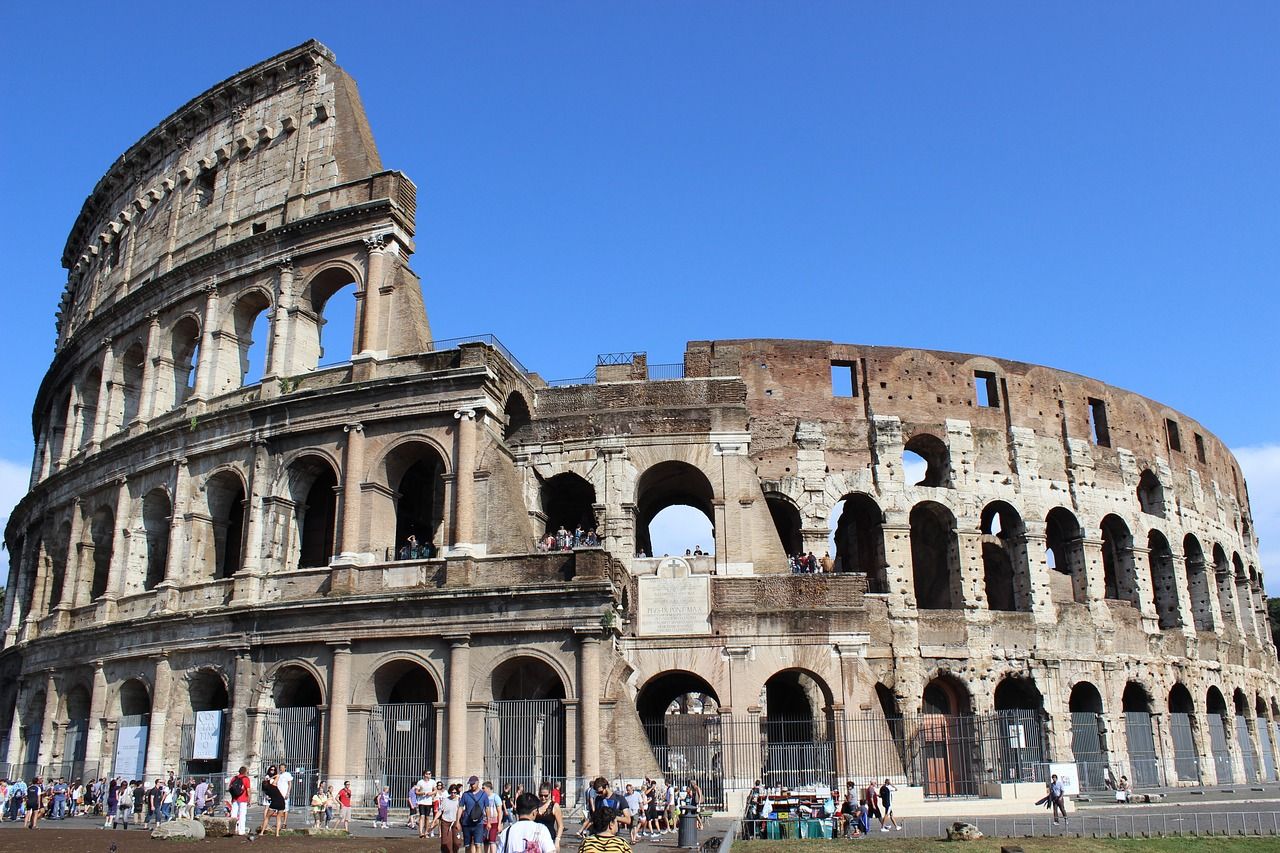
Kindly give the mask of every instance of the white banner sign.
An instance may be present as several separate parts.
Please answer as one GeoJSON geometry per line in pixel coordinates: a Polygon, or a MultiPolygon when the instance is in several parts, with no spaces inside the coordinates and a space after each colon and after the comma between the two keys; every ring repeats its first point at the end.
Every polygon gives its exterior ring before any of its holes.
{"type": "Polygon", "coordinates": [[[1056,774],[1066,796],[1074,796],[1080,794],[1078,771],[1075,763],[1050,763],[1049,768],[1050,774],[1056,774]]]}
{"type": "Polygon", "coordinates": [[[212,760],[220,758],[221,733],[223,713],[217,710],[211,711],[196,711],[195,717],[192,760],[212,760]]]}
{"type": "Polygon", "coordinates": [[[143,780],[145,772],[146,747],[148,738],[148,726],[126,726],[118,729],[113,775],[132,780],[143,780]]]}

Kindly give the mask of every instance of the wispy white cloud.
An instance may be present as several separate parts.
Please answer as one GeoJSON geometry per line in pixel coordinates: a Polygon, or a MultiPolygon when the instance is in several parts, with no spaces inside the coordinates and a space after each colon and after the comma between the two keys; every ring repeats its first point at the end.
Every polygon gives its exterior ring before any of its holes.
{"type": "MultiPolygon", "coordinates": [[[[19,463],[8,460],[0,459],[0,532],[3,528],[13,508],[28,490],[31,469],[29,463],[19,463]]],[[[9,569],[9,555],[7,551],[0,551],[0,586],[7,585],[9,569]]]]}
{"type": "Polygon", "coordinates": [[[1280,443],[1237,448],[1232,451],[1239,462],[1247,483],[1253,518],[1259,542],[1261,569],[1264,573],[1267,592],[1272,597],[1280,595],[1280,443]]]}

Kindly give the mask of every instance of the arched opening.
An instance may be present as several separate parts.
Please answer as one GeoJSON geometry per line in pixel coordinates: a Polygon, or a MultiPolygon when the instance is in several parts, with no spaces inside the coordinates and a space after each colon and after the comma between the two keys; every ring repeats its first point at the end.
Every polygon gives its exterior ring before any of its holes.
{"type": "Polygon", "coordinates": [[[1255,700],[1255,718],[1263,769],[1263,781],[1277,781],[1278,774],[1273,749],[1273,720],[1269,718],[1268,709],[1265,701],[1259,693],[1255,700]]]}
{"type": "Polygon", "coordinates": [[[935,678],[926,685],[921,696],[921,755],[925,796],[941,797],[958,796],[976,796],[978,791],[977,769],[980,765],[979,742],[972,710],[972,699],[967,688],[955,678],[944,674],[935,678]]]}
{"type": "Polygon", "coordinates": [[[1003,783],[1042,780],[1040,769],[1049,759],[1044,728],[1044,699],[1032,677],[1028,675],[1008,675],[999,682],[994,693],[994,707],[999,731],[1008,735],[998,740],[999,777],[1003,783]]]}
{"type": "Polygon", "coordinates": [[[1145,787],[1163,785],[1160,759],[1157,751],[1152,719],[1153,702],[1150,692],[1138,682],[1129,681],[1126,686],[1121,699],[1126,722],[1126,739],[1134,785],[1145,787]]]}
{"type": "Polygon", "coordinates": [[[131,679],[122,683],[119,694],[119,713],[112,775],[134,780],[145,779],[145,762],[150,724],[151,698],[148,687],[139,679],[131,679]]]}
{"type": "Polygon", "coordinates": [[[513,391],[508,396],[504,405],[504,420],[503,437],[509,443],[519,443],[533,438],[532,419],[530,409],[524,396],[518,392],[513,391]]]}
{"type": "Polygon", "coordinates": [[[507,659],[494,670],[491,683],[493,699],[486,715],[486,767],[497,767],[497,778],[504,783],[523,784],[527,790],[535,790],[542,781],[565,783],[565,719],[564,702],[566,687],[554,669],[544,661],[531,656],[517,655],[507,659]]]}
{"type": "Polygon", "coordinates": [[[79,402],[79,449],[86,447],[95,439],[95,427],[101,382],[101,371],[95,367],[86,373],[79,384],[78,396],[79,402]]]}
{"type": "Polygon", "coordinates": [[[166,578],[169,538],[172,515],[172,507],[167,493],[162,488],[151,489],[144,497],[142,504],[142,515],[146,552],[146,574],[143,589],[150,590],[154,589],[166,578]]]}
{"type": "Polygon", "coordinates": [[[1055,507],[1046,516],[1046,561],[1050,570],[1050,591],[1052,600],[1056,603],[1086,603],[1088,599],[1086,567],[1083,544],[1083,530],[1075,515],[1063,507],[1055,507]]]}
{"type": "Polygon", "coordinates": [[[66,722],[63,734],[62,763],[58,775],[69,781],[82,778],[85,771],[84,763],[86,754],[90,712],[90,692],[82,685],[77,684],[68,689],[64,698],[65,716],[66,722]]]}
{"type": "Polygon", "coordinates": [[[168,401],[171,407],[180,406],[193,394],[196,386],[201,334],[200,326],[194,317],[185,316],[176,323],[171,332],[170,356],[173,373],[168,377],[171,395],[168,401]]]}
{"type": "Polygon", "coordinates": [[[1010,505],[1002,501],[996,501],[987,505],[982,511],[980,523],[985,588],[989,610],[1030,612],[1032,606],[1032,594],[1026,545],[1025,527],[1019,513],[1010,505]]]}
{"type": "Polygon", "coordinates": [[[119,372],[121,408],[119,421],[114,425],[119,429],[125,429],[140,417],[140,407],[145,371],[145,349],[141,342],[135,342],[126,350],[119,363],[119,372]]]}
{"type": "Polygon", "coordinates": [[[91,598],[96,600],[105,594],[108,590],[111,563],[113,555],[115,519],[113,511],[108,507],[104,506],[98,508],[92,517],[90,528],[94,571],[91,586],[91,598]]]}
{"type": "Polygon", "coordinates": [[[863,493],[853,493],[846,496],[833,508],[829,522],[833,541],[834,565],[836,572],[857,572],[867,574],[869,592],[878,593],[888,592],[887,571],[883,526],[883,513],[873,498],[863,493]]]}
{"type": "Polygon", "coordinates": [[[298,313],[294,323],[295,372],[304,372],[349,361],[352,355],[362,348],[358,338],[356,293],[359,289],[351,274],[341,268],[332,268],[316,275],[304,291],[300,306],[308,309],[298,313]]]}
{"type": "Polygon", "coordinates": [[[374,674],[373,681],[376,703],[371,711],[368,727],[367,765],[371,776],[391,788],[391,797],[403,799],[425,770],[436,771],[436,746],[437,716],[444,711],[436,681],[422,665],[406,660],[395,660],[382,665],[374,674]]]}
{"type": "Polygon", "coordinates": [[[324,457],[309,455],[295,460],[289,467],[288,479],[290,499],[293,503],[293,530],[291,548],[294,558],[291,564],[304,568],[327,566],[335,552],[335,539],[337,508],[337,476],[331,464],[324,457]]]}
{"type": "MultiPolygon", "coordinates": [[[[47,556],[50,573],[50,582],[48,602],[47,606],[49,610],[64,604],[70,605],[74,596],[66,587],[66,575],[70,550],[74,546],[71,542],[71,524],[63,521],[49,546],[47,556]]],[[[32,586],[36,582],[33,577],[32,586]]],[[[40,555],[40,549],[35,552],[40,555]]]]}
{"type": "Polygon", "coordinates": [[[1072,688],[1069,698],[1069,710],[1071,718],[1071,736],[1073,757],[1079,770],[1081,788],[1085,790],[1102,790],[1106,787],[1108,762],[1103,735],[1103,700],[1097,688],[1091,682],[1078,682],[1072,688]]]}
{"type": "Polygon", "coordinates": [[[1201,778],[1199,757],[1197,753],[1195,731],[1196,722],[1194,701],[1188,689],[1182,683],[1176,683],[1171,690],[1168,699],[1168,704],[1170,715],[1170,729],[1174,750],[1175,773],[1179,781],[1191,781],[1199,783],[1201,778]]]}
{"type": "Polygon", "coordinates": [[[225,757],[229,731],[227,710],[230,703],[226,684],[216,671],[209,669],[196,669],[188,674],[188,697],[193,718],[183,724],[181,762],[184,776],[212,775],[221,771],[221,760],[225,757]]]}
{"type": "Polygon", "coordinates": [[[695,780],[703,790],[707,803],[714,805],[723,805],[723,763],[722,746],[729,732],[722,732],[718,698],[712,686],[698,675],[684,671],[669,671],[650,679],[637,694],[636,707],[660,772],[669,780],[695,780]]]}
{"type": "Polygon", "coordinates": [[[909,484],[923,467],[923,475],[914,485],[929,487],[951,487],[951,471],[948,448],[938,437],[926,433],[922,433],[914,436],[904,444],[903,470],[909,484]]]}
{"type": "Polygon", "coordinates": [[[389,473],[397,478],[392,481],[396,489],[395,517],[396,521],[395,540],[399,559],[424,559],[437,556],[442,540],[441,531],[445,509],[444,460],[436,450],[428,445],[415,443],[401,448],[396,452],[394,461],[389,460],[389,473]]]}
{"type": "Polygon", "coordinates": [[[71,431],[71,426],[67,419],[70,405],[70,392],[65,392],[60,398],[55,401],[48,414],[49,432],[47,441],[46,457],[48,461],[47,467],[50,471],[54,470],[54,466],[60,461],[64,450],[70,451],[71,431]]]}
{"type": "Polygon", "coordinates": [[[1249,717],[1250,705],[1243,691],[1237,688],[1233,693],[1233,700],[1235,715],[1235,731],[1238,748],[1240,752],[1245,776],[1245,782],[1250,783],[1259,781],[1259,767],[1252,734],[1253,722],[1249,717]]]}
{"type": "Polygon", "coordinates": [[[1180,627],[1182,623],[1178,600],[1178,593],[1171,549],[1167,540],[1161,532],[1152,530],[1148,536],[1148,557],[1150,576],[1160,629],[1168,629],[1180,627]]]}
{"type": "MultiPolygon", "coordinates": [[[[542,481],[541,488],[542,507],[546,520],[545,533],[554,536],[561,531],[570,538],[579,530],[584,534],[596,528],[595,504],[596,500],[595,490],[591,483],[575,473],[564,472],[542,481]]],[[[563,536],[557,538],[557,544],[566,540],[566,547],[573,539],[565,540],[563,536]]]]}
{"type": "Polygon", "coordinates": [[[704,473],[693,465],[680,461],[666,461],[649,467],[638,480],[636,491],[636,535],[638,552],[655,556],[661,553],[678,553],[695,544],[702,546],[704,550],[714,551],[714,492],[711,484],[704,473]],[[700,513],[706,520],[706,526],[699,522],[690,526],[688,517],[691,513],[673,512],[658,525],[665,535],[661,538],[655,537],[653,527],[659,514],[672,507],[689,507],[700,513]],[[678,537],[692,536],[707,535],[707,544],[683,539],[683,548],[678,537]],[[676,523],[672,530],[665,529],[672,522],[676,523]]]}
{"type": "Polygon", "coordinates": [[[1126,523],[1116,515],[1106,515],[1101,524],[1104,576],[1105,598],[1129,603],[1136,608],[1141,606],[1137,588],[1132,536],[1126,523]]]}
{"type": "Polygon", "coordinates": [[[1239,629],[1235,596],[1234,581],[1231,564],[1221,544],[1215,544],[1213,551],[1214,574],[1224,631],[1238,633],[1239,629]]]}
{"type": "Polygon", "coordinates": [[[765,499],[783,550],[789,556],[803,553],[804,549],[801,531],[802,524],[799,510],[789,498],[776,494],[766,494],[765,499]]]}
{"type": "Polygon", "coordinates": [[[1206,568],[1204,551],[1199,541],[1193,534],[1187,534],[1183,541],[1183,552],[1186,565],[1186,575],[1194,627],[1199,631],[1211,631],[1215,628],[1212,606],[1212,591],[1206,568]]]}
{"type": "Polygon", "coordinates": [[[1229,713],[1224,696],[1216,686],[1210,686],[1206,693],[1206,716],[1210,737],[1210,747],[1213,759],[1217,784],[1229,784],[1235,781],[1228,739],[1229,713]]]}
{"type": "Polygon", "coordinates": [[[794,669],[777,672],[766,681],[761,691],[759,703],[763,713],[762,724],[766,749],[761,779],[766,785],[793,788],[816,783],[831,786],[835,783],[834,727],[831,718],[831,694],[826,684],[807,671],[794,669]]]}
{"type": "Polygon", "coordinates": [[[1144,470],[1140,475],[1137,491],[1137,497],[1142,512],[1163,518],[1165,514],[1164,496],[1163,487],[1158,478],[1149,470],[1144,470]]]}
{"type": "Polygon", "coordinates": [[[45,690],[40,690],[28,697],[20,722],[20,735],[23,746],[22,756],[23,764],[19,778],[28,779],[40,773],[39,755],[44,728],[43,724],[46,699],[45,690]]]}
{"type": "Polygon", "coordinates": [[[238,475],[231,471],[222,471],[209,478],[205,487],[214,543],[213,564],[214,578],[223,579],[232,577],[242,566],[244,517],[246,508],[244,483],[238,475]]]}
{"type": "Polygon", "coordinates": [[[920,609],[960,609],[963,604],[963,599],[954,516],[945,506],[934,502],[923,502],[914,506],[909,516],[913,573],[916,604],[920,609]]]}
{"type": "Polygon", "coordinates": [[[324,702],[320,684],[310,670],[298,665],[285,665],[276,671],[270,694],[272,705],[265,716],[263,728],[263,744],[261,756],[264,766],[284,764],[292,769],[294,790],[299,794],[298,802],[307,802],[314,793],[320,776],[321,710],[317,707],[324,702]]]}
{"type": "Polygon", "coordinates": [[[228,383],[225,391],[261,382],[265,372],[270,338],[270,300],[264,292],[254,289],[239,298],[232,309],[233,340],[229,342],[234,348],[236,371],[234,384],[228,383]]]}

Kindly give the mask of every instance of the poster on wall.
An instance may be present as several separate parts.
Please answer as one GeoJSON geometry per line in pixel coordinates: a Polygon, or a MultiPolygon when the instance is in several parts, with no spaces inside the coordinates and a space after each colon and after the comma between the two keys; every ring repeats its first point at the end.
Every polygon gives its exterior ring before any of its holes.
{"type": "Polygon", "coordinates": [[[1064,796],[1074,796],[1080,793],[1078,770],[1075,763],[1050,763],[1049,768],[1050,773],[1058,776],[1058,781],[1062,785],[1064,796]]]}
{"type": "Polygon", "coordinates": [[[195,760],[214,760],[220,758],[221,735],[223,712],[218,710],[195,712],[193,747],[191,758],[195,760]]]}
{"type": "Polygon", "coordinates": [[[144,779],[145,769],[146,748],[149,726],[125,726],[118,730],[113,771],[114,776],[134,780],[144,779]]]}

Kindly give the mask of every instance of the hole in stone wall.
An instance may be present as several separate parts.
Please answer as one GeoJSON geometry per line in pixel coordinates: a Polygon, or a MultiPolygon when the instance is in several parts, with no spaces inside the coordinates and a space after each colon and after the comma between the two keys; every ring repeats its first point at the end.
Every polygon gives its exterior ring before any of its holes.
{"type": "Polygon", "coordinates": [[[978,407],[998,408],[1000,404],[999,399],[999,392],[996,374],[986,371],[974,371],[974,382],[978,407]]]}
{"type": "Polygon", "coordinates": [[[1110,447],[1110,440],[1105,401],[1093,398],[1088,399],[1091,436],[1095,446],[1110,447]]]}

